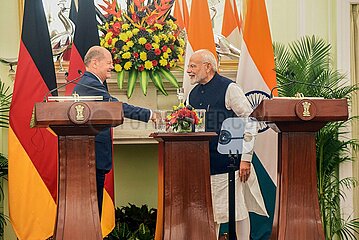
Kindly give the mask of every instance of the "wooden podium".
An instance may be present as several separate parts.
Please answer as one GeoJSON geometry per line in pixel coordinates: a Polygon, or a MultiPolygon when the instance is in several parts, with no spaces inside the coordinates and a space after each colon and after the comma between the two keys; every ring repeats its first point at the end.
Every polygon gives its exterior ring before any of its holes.
{"type": "Polygon", "coordinates": [[[216,238],[211,197],[210,175],[209,142],[210,138],[216,136],[217,133],[207,132],[201,133],[154,133],[150,135],[159,141],[159,157],[158,180],[158,207],[155,240],[183,240],[187,239],[204,240],[215,240],[216,238]]]}
{"type": "Polygon", "coordinates": [[[320,130],[327,122],[334,121],[340,121],[348,119],[348,105],[346,99],[281,99],[263,100],[261,103],[254,111],[251,116],[255,117],[259,121],[265,121],[279,133],[278,144],[278,175],[276,204],[273,227],[271,239],[289,240],[318,239],[324,239],[324,235],[319,208],[316,171],[316,143],[315,141],[316,131],[320,130]]]}
{"type": "Polygon", "coordinates": [[[79,239],[96,240],[103,239],[101,231],[97,200],[96,178],[95,155],[95,135],[102,129],[119,125],[123,123],[122,103],[116,102],[44,102],[35,104],[34,113],[34,127],[50,127],[58,136],[59,156],[57,213],[55,230],[54,235],[55,239],[79,239]]]}

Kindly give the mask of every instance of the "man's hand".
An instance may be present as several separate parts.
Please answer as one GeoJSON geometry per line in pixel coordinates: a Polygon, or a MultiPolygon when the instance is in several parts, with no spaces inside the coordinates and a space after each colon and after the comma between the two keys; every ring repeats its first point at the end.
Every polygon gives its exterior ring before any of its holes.
{"type": "Polygon", "coordinates": [[[155,123],[161,118],[160,113],[157,111],[152,111],[152,115],[150,120],[151,120],[155,123]]]}
{"type": "Polygon", "coordinates": [[[246,182],[248,179],[250,175],[251,167],[251,163],[247,161],[241,160],[240,165],[239,171],[240,177],[241,182],[246,182]]]}

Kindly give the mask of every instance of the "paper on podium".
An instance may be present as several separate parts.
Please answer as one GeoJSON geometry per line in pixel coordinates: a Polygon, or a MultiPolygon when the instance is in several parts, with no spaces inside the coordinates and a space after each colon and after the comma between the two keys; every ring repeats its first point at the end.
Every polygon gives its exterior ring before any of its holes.
{"type": "Polygon", "coordinates": [[[75,95],[76,94],[69,96],[49,96],[47,99],[47,101],[65,102],[69,101],[71,102],[88,101],[101,101],[103,100],[103,96],[83,96],[75,95]]]}
{"type": "Polygon", "coordinates": [[[252,151],[254,146],[255,138],[258,132],[258,122],[253,118],[242,118],[236,117],[234,118],[228,118],[223,121],[221,129],[219,136],[219,140],[217,148],[218,152],[222,154],[236,153],[241,154],[248,153],[252,151]]]}

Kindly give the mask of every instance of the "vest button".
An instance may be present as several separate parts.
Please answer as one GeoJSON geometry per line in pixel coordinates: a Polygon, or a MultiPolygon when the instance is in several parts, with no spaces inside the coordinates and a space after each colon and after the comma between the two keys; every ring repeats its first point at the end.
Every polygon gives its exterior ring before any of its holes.
{"type": "Polygon", "coordinates": [[[201,93],[204,94],[204,90],[202,90],[201,93]]]}
{"type": "Polygon", "coordinates": [[[204,103],[199,103],[200,106],[204,105],[202,104],[204,103]]]}

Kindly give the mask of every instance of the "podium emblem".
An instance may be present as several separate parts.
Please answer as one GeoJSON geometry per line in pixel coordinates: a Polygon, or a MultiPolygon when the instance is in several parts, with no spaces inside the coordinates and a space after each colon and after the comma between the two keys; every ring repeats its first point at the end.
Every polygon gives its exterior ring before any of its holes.
{"type": "Polygon", "coordinates": [[[306,121],[312,120],[316,115],[316,108],[315,103],[310,100],[306,99],[303,99],[296,104],[295,108],[295,112],[298,117],[303,120],[306,121]]]}
{"type": "Polygon", "coordinates": [[[86,103],[82,102],[74,102],[70,107],[68,112],[68,116],[72,123],[73,122],[75,124],[82,124],[86,123],[89,119],[90,115],[90,109],[88,105],[86,103]]]}

